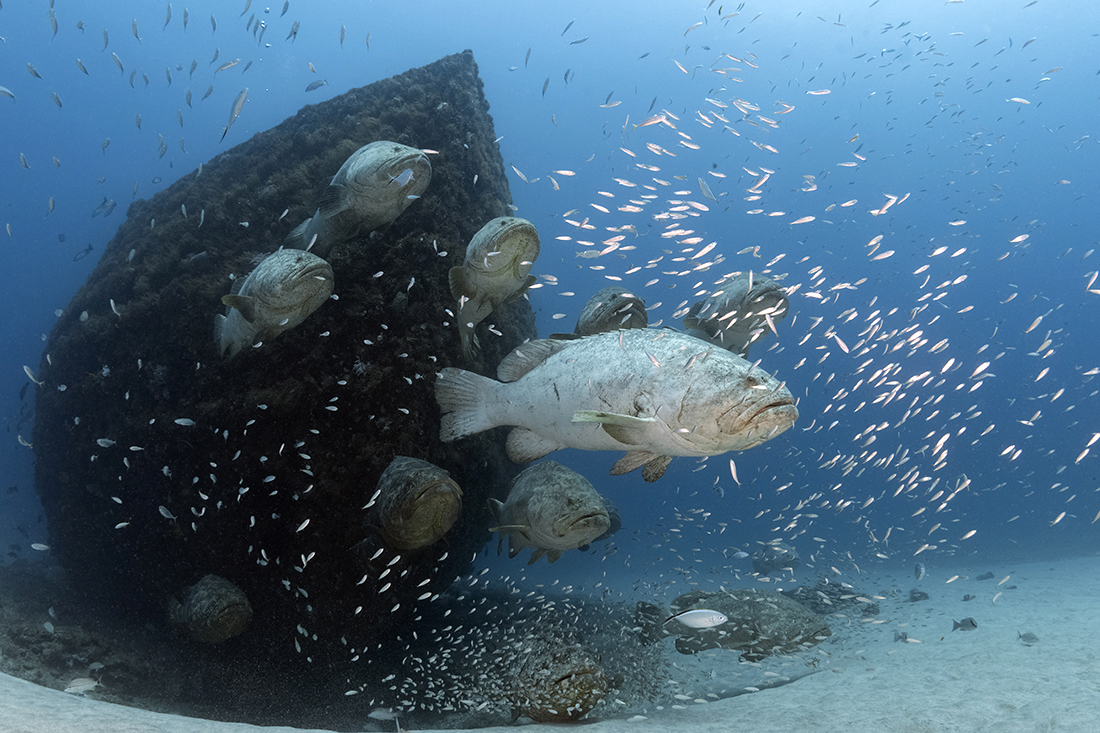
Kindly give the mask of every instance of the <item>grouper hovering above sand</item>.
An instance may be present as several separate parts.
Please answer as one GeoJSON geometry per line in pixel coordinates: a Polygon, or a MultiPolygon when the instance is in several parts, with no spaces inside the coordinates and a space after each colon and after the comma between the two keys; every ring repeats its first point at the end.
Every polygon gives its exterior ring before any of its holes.
{"type": "Polygon", "coordinates": [[[489,531],[500,531],[498,554],[505,535],[509,537],[509,557],[514,558],[523,548],[534,547],[529,565],[545,555],[551,564],[559,559],[564,551],[588,545],[610,529],[611,522],[607,506],[590,482],[578,473],[553,461],[543,461],[527,468],[515,478],[505,502],[489,498],[489,507],[498,525],[489,531]]]}
{"type": "Polygon", "coordinates": [[[593,335],[573,341],[537,340],[517,347],[498,366],[499,382],[461,369],[444,368],[436,383],[436,397],[442,411],[441,440],[449,441],[503,425],[517,426],[507,437],[508,457],[517,462],[529,462],[561,448],[627,451],[610,472],[617,475],[642,467],[646,481],[658,480],[674,456],[709,456],[758,446],[792,426],[799,415],[790,391],[781,383],[741,357],[696,338],[670,329],[633,329],[593,335]]]}

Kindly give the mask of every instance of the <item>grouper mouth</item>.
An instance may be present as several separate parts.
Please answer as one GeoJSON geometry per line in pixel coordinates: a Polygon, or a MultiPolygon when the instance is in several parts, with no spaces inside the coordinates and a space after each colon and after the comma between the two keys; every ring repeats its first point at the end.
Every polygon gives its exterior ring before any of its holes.
{"type": "Polygon", "coordinates": [[[777,395],[772,399],[749,410],[739,411],[735,408],[720,416],[717,423],[722,432],[731,435],[739,434],[746,435],[768,431],[771,438],[792,426],[797,419],[799,414],[792,395],[788,394],[784,395],[777,395]]]}
{"type": "Polygon", "coordinates": [[[574,517],[564,517],[554,523],[554,529],[559,537],[564,537],[571,533],[580,529],[592,526],[602,526],[603,529],[596,535],[601,534],[610,527],[610,518],[606,511],[597,511],[574,517]]]}

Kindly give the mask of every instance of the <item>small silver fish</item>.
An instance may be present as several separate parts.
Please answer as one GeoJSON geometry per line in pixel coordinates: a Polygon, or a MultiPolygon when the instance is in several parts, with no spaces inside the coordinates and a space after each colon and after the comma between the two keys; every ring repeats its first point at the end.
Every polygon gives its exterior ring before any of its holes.
{"type": "Polygon", "coordinates": [[[914,567],[914,575],[917,581],[921,580],[925,577],[926,573],[926,569],[925,565],[921,562],[917,562],[914,567]]]}
{"type": "Polygon", "coordinates": [[[221,141],[223,141],[228,131],[237,118],[242,109],[247,97],[248,92],[248,88],[244,88],[238,95],[233,105],[230,118],[226,126],[223,131],[221,141]]]}
{"type": "Polygon", "coordinates": [[[957,630],[969,631],[977,628],[976,622],[972,617],[967,617],[959,621],[953,621],[953,626],[952,631],[957,630]]]}
{"type": "Polygon", "coordinates": [[[313,91],[327,85],[327,80],[319,80],[312,82],[306,87],[305,91],[308,92],[313,91]]]}
{"type": "Polygon", "coordinates": [[[1018,632],[1018,639],[1027,646],[1031,646],[1039,641],[1039,638],[1034,634],[1030,632],[1022,633],[1018,632]]]}
{"type": "Polygon", "coordinates": [[[713,628],[727,622],[729,617],[717,611],[708,609],[692,609],[671,616],[664,621],[665,624],[675,620],[690,628],[701,629],[713,628]]]}
{"type": "Polygon", "coordinates": [[[399,187],[403,187],[412,180],[414,176],[414,172],[412,168],[406,168],[397,176],[389,175],[390,183],[396,183],[399,187]]]}

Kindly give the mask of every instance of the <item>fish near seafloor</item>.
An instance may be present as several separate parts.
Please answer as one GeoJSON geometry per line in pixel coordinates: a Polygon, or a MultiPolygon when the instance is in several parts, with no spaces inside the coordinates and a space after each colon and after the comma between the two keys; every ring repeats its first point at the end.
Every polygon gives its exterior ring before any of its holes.
{"type": "Polygon", "coordinates": [[[690,628],[698,629],[712,628],[728,622],[728,617],[717,611],[710,609],[691,609],[668,617],[665,621],[666,624],[674,620],[690,628]]]}
{"type": "Polygon", "coordinates": [[[449,270],[449,285],[452,296],[459,301],[457,319],[464,358],[468,362],[476,358],[479,349],[474,327],[504,302],[519,296],[536,281],[529,273],[540,252],[540,240],[536,229],[530,221],[516,217],[497,217],[485,224],[472,238],[467,247],[464,263],[449,270]]]}
{"type": "Polygon", "coordinates": [[[709,456],[756,447],[791,427],[799,415],[793,397],[784,385],[743,358],[675,330],[630,329],[563,341],[539,340],[518,346],[502,361],[497,371],[500,382],[461,369],[443,368],[434,391],[442,412],[440,439],[447,442],[499,426],[515,426],[505,442],[508,455],[515,462],[530,462],[561,448],[627,451],[610,471],[615,476],[642,467],[645,481],[659,480],[673,456],[709,456]]]}
{"type": "Polygon", "coordinates": [[[523,548],[535,548],[528,565],[545,555],[552,564],[567,550],[587,545],[605,533],[612,523],[604,502],[590,482],[581,475],[553,461],[545,461],[528,467],[515,478],[505,502],[489,498],[489,507],[497,523],[490,531],[499,531],[501,544],[506,533],[509,539],[509,557],[514,558],[523,548]]]}
{"type": "Polygon", "coordinates": [[[791,310],[786,290],[772,279],[750,273],[741,273],[724,284],[719,291],[694,304],[682,321],[686,332],[739,354],[747,355],[749,346],[764,337],[791,310]]]}
{"type": "Polygon", "coordinates": [[[282,333],[300,324],[332,295],[334,282],[332,270],[328,262],[310,253],[295,249],[280,249],[267,257],[252,271],[235,292],[222,298],[223,304],[227,306],[227,314],[216,316],[216,334],[220,355],[232,357],[259,339],[273,339],[282,333]]]}
{"type": "Polygon", "coordinates": [[[457,520],[462,510],[462,491],[447,471],[421,459],[396,456],[378,480],[378,493],[374,509],[366,518],[367,523],[376,530],[388,546],[400,550],[411,550],[427,546],[441,539],[457,520]]]}
{"type": "Polygon", "coordinates": [[[420,150],[390,141],[376,141],[360,148],[347,158],[324,191],[314,215],[304,221],[287,236],[287,246],[310,250],[323,257],[334,245],[364,233],[369,233],[391,224],[403,211],[425,191],[431,179],[431,164],[426,154],[420,150]]]}
{"type": "Polygon", "coordinates": [[[593,709],[609,693],[612,684],[600,666],[599,656],[581,644],[548,629],[540,629],[525,637],[516,647],[522,647],[523,652],[513,653],[506,679],[505,696],[520,713],[539,723],[566,723],[580,719],[593,709]]]}
{"type": "Polygon", "coordinates": [[[1030,632],[1026,632],[1022,633],[1018,632],[1018,639],[1024,644],[1028,646],[1032,646],[1033,644],[1038,643],[1039,639],[1036,635],[1030,632]]]}
{"type": "Polygon", "coordinates": [[[243,591],[231,582],[219,576],[208,574],[189,590],[186,600],[181,604],[177,599],[170,599],[169,620],[173,623],[182,624],[192,638],[200,642],[216,644],[238,635],[246,629],[252,618],[253,611],[243,591]]]}
{"type": "Polygon", "coordinates": [[[960,621],[953,621],[953,626],[952,631],[957,630],[969,631],[977,628],[977,625],[974,619],[970,617],[966,617],[960,621]]]}

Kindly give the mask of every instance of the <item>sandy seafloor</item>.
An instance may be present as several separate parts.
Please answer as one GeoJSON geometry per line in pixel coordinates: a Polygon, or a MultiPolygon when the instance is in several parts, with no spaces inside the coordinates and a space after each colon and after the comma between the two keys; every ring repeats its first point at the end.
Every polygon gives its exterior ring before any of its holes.
{"type": "MultiPolygon", "coordinates": [[[[902,589],[897,576],[863,575],[863,588],[886,594],[877,617],[863,620],[832,619],[834,638],[812,651],[821,670],[787,685],[706,703],[687,700],[651,714],[579,723],[587,731],[777,731],[1055,731],[1095,731],[1100,723],[1100,642],[1095,629],[1100,610],[1100,557],[980,567],[937,568],[925,579],[902,589]],[[951,633],[952,621],[969,616],[977,621],[976,631],[951,633]],[[929,593],[928,601],[908,602],[908,588],[915,585],[929,593]],[[1017,638],[1018,631],[1037,634],[1039,642],[1029,647],[1017,638]],[[896,632],[906,632],[912,640],[894,642],[896,632]],[[978,581],[976,576],[992,571],[994,579],[978,581]],[[956,573],[961,577],[951,583],[944,582],[956,573]]],[[[153,732],[292,731],[301,729],[214,722],[144,711],[95,700],[94,692],[82,698],[0,674],[0,731],[36,733],[71,731],[124,733],[153,732]]],[[[786,660],[792,676],[805,673],[805,655],[786,660]]],[[[560,729],[564,726],[527,726],[525,730],[560,729]]],[[[367,721],[371,730],[379,729],[374,721],[367,721]]]]}

